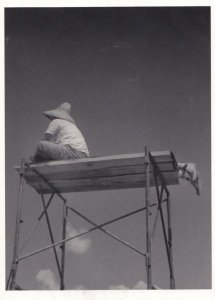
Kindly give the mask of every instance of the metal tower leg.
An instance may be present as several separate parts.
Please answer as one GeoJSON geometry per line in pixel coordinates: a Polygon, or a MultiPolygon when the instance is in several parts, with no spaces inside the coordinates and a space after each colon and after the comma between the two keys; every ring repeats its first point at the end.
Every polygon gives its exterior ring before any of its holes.
{"type": "Polygon", "coordinates": [[[175,289],[175,282],[173,268],[173,261],[172,244],[172,237],[171,220],[171,207],[170,198],[168,194],[167,199],[167,213],[168,231],[168,238],[169,250],[170,266],[171,264],[170,273],[170,289],[175,289]]]}
{"type": "Polygon", "coordinates": [[[146,208],[146,245],[147,249],[146,256],[146,260],[147,280],[147,289],[152,289],[152,282],[151,263],[151,237],[150,218],[150,169],[149,152],[146,146],[145,148],[145,160],[146,180],[145,196],[146,208]]]}
{"type": "Polygon", "coordinates": [[[159,176],[160,175],[160,171],[156,168],[155,164],[152,158],[152,162],[154,167],[154,174],[156,189],[159,206],[163,231],[166,248],[167,255],[169,267],[170,275],[170,289],[175,289],[175,282],[173,270],[173,263],[172,244],[172,237],[171,222],[171,218],[170,199],[169,192],[162,177],[161,175],[160,177],[160,178],[162,182],[162,191],[165,190],[167,197],[167,212],[168,232],[168,238],[167,236],[165,226],[164,218],[162,208],[162,192],[160,196],[159,194],[159,190],[157,178],[157,172],[159,176]]]}
{"type": "Polygon", "coordinates": [[[20,226],[22,222],[21,218],[22,198],[23,189],[24,177],[24,172],[25,162],[23,159],[21,163],[20,174],[20,178],[19,189],[17,205],[16,220],[15,237],[14,244],[14,248],[13,259],[11,267],[11,279],[10,288],[12,291],[15,287],[16,282],[16,277],[18,265],[17,258],[18,258],[19,244],[20,226]]]}
{"type": "MultiPolygon", "coordinates": [[[[65,260],[65,242],[63,242],[61,246],[62,253],[61,260],[61,276],[60,289],[63,290],[65,289],[64,280],[64,276],[65,260]]],[[[68,210],[67,206],[66,201],[64,201],[63,206],[63,227],[62,236],[62,240],[65,240],[66,238],[66,226],[68,210]]]]}

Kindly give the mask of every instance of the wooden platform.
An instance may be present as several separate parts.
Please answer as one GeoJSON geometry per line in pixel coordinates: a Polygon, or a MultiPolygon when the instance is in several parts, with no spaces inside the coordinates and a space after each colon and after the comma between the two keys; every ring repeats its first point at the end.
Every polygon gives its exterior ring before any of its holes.
{"type": "MultiPolygon", "coordinates": [[[[137,153],[135,154],[129,154],[106,156],[102,157],[88,158],[73,160],[56,161],[36,164],[30,164],[35,169],[44,177],[61,193],[103,190],[117,189],[138,188],[145,187],[145,178],[144,153],[137,153]]],[[[175,159],[173,154],[169,151],[164,151],[160,152],[153,152],[151,153],[166,182],[166,185],[173,185],[178,184],[178,173],[175,166],[175,159]]],[[[26,182],[40,193],[39,182],[41,180],[30,167],[25,167],[24,177],[26,182]]],[[[52,192],[45,182],[41,182],[42,191],[45,195],[52,192]]],[[[151,171],[150,178],[151,187],[155,185],[153,173],[151,171]]],[[[20,170],[20,165],[14,168],[18,171],[20,170]]]]}

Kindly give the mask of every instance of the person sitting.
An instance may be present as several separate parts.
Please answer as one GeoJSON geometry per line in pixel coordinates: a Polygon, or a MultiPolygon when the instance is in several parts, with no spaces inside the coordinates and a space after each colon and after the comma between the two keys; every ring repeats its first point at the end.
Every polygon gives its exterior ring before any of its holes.
{"type": "Polygon", "coordinates": [[[35,154],[30,160],[34,163],[44,162],[52,160],[62,160],[84,158],[89,157],[89,151],[85,140],[82,134],[71,115],[71,103],[64,102],[56,109],[48,111],[42,113],[51,120],[51,121],[45,133],[45,140],[40,141],[38,142],[35,154]]]}

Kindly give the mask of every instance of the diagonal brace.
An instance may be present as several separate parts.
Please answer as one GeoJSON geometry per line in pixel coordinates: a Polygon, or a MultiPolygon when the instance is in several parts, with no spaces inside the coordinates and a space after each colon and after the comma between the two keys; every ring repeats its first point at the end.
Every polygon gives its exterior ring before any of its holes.
{"type": "Polygon", "coordinates": [[[171,268],[169,257],[169,249],[167,237],[165,223],[164,219],[163,212],[161,204],[161,198],[160,200],[159,190],[158,186],[156,173],[154,173],[155,178],[156,188],[157,195],[159,206],[160,213],[162,225],[164,237],[166,249],[168,260],[170,270],[171,268]]]}
{"type": "MultiPolygon", "coordinates": [[[[46,219],[49,232],[50,238],[53,245],[54,243],[54,239],[52,231],[50,222],[47,210],[46,211],[46,207],[44,197],[42,193],[41,192],[41,197],[44,209],[44,211],[46,219]]],[[[57,266],[59,273],[60,279],[61,277],[61,270],[58,258],[57,252],[55,247],[53,247],[54,254],[57,266]]]]}
{"type": "Polygon", "coordinates": [[[27,243],[30,239],[37,227],[39,223],[45,214],[45,212],[48,208],[54,196],[54,192],[49,199],[45,207],[45,211],[44,209],[38,218],[36,222],[32,228],[28,236],[22,246],[20,251],[21,253],[24,249],[27,243]]]}
{"type": "MultiPolygon", "coordinates": [[[[158,222],[158,219],[160,211],[160,207],[161,205],[159,201],[158,200],[158,205],[155,218],[154,221],[153,227],[152,230],[152,242],[154,239],[156,230],[158,222]]],[[[163,187],[162,185],[161,194],[159,196],[160,200],[161,198],[161,203],[164,203],[162,202],[167,201],[167,199],[163,200],[162,201],[163,193],[163,187]]]]}
{"type": "MultiPolygon", "coordinates": [[[[157,177],[157,171],[158,170],[154,169],[154,177],[155,179],[157,196],[159,204],[159,208],[160,212],[162,225],[164,237],[166,249],[168,261],[169,268],[170,272],[171,288],[175,287],[173,283],[175,282],[174,279],[173,270],[172,257],[170,249],[170,244],[167,238],[165,223],[163,214],[162,205],[161,206],[162,200],[162,192],[159,196],[159,191],[157,177]]],[[[166,192],[167,189],[167,203],[169,198],[169,193],[167,188],[166,187],[162,185],[162,191],[164,188],[166,192]]]]}
{"type": "MultiPolygon", "coordinates": [[[[164,189],[168,198],[169,194],[169,192],[166,186],[166,183],[164,178],[155,161],[153,157],[149,151],[149,158],[151,163],[153,167],[154,173],[156,170],[156,174],[158,174],[159,178],[160,178],[164,189]]],[[[158,185],[158,181],[157,184],[155,185],[158,185]]]]}
{"type": "MultiPolygon", "coordinates": [[[[55,246],[61,245],[63,243],[71,240],[82,236],[99,228],[110,224],[115,222],[119,220],[134,214],[144,210],[147,208],[145,207],[143,207],[134,211],[121,216],[114,219],[106,222],[90,229],[83,232],[77,235],[55,243],[51,245],[45,247],[29,254],[27,254],[24,256],[18,258],[18,261],[22,260],[31,256],[49,249],[55,246]]],[[[134,250],[145,257],[145,253],[142,252],[136,249],[134,250]]],[[[149,206],[151,207],[159,205],[156,203],[154,203],[149,206]]],[[[165,199],[161,202],[166,202],[166,199],[165,199]]],[[[66,208],[71,209],[69,206],[66,208]]]]}

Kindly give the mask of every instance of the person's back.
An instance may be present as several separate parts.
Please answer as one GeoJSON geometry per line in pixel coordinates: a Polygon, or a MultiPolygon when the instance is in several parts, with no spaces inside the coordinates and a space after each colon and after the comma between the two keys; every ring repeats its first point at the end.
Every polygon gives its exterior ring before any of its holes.
{"type": "Polygon", "coordinates": [[[86,153],[87,156],[89,156],[89,152],[87,147],[86,142],[81,132],[75,124],[66,120],[58,119],[54,119],[49,125],[48,130],[47,128],[46,134],[50,134],[52,136],[52,140],[49,140],[57,144],[64,145],[68,145],[72,147],[72,148],[81,152],[86,153]]]}

